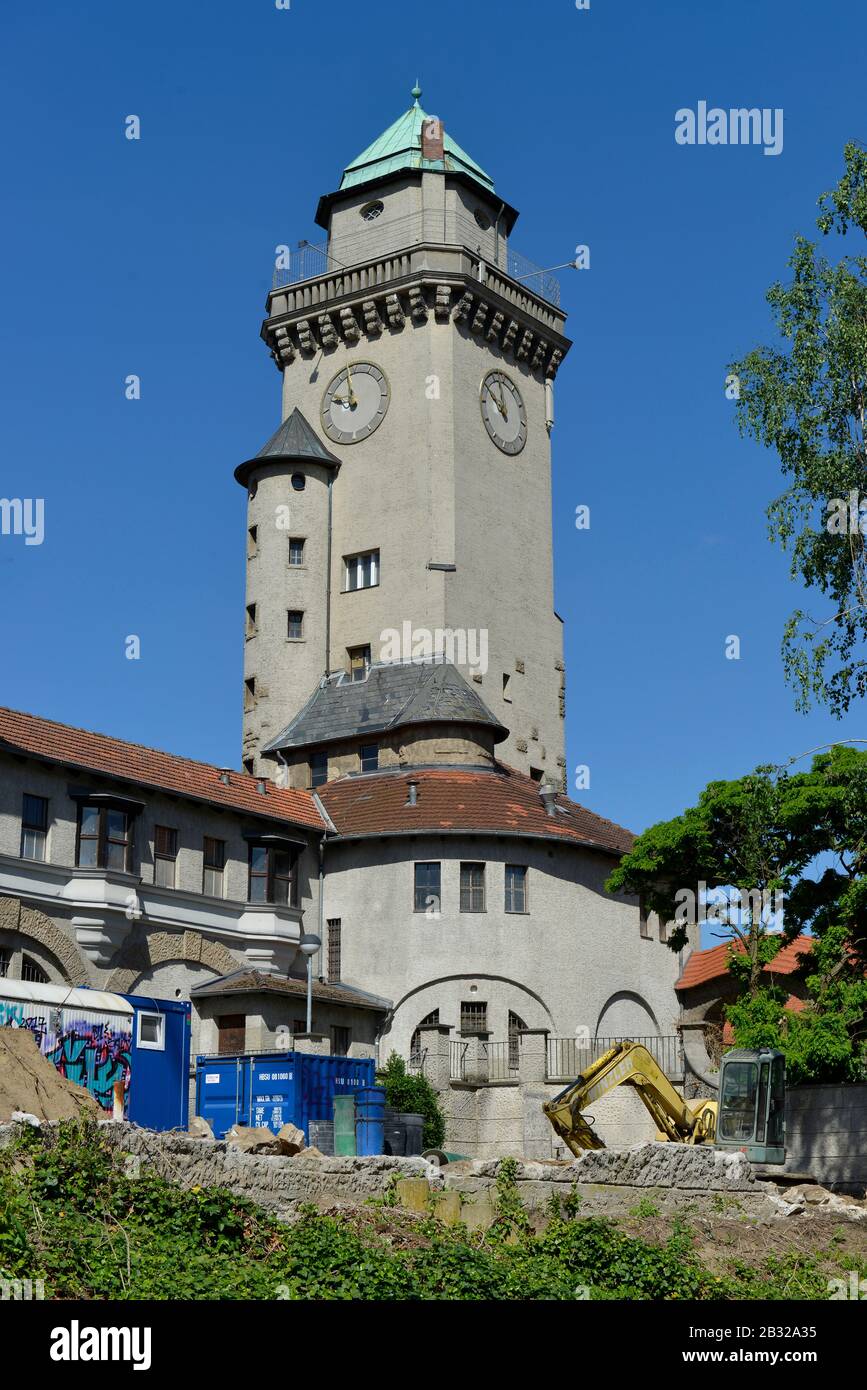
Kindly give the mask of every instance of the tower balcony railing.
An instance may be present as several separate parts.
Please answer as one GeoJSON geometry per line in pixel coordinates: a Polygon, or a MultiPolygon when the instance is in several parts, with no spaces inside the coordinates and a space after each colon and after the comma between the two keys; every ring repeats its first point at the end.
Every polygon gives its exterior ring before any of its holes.
{"type": "Polygon", "coordinates": [[[493,227],[484,228],[460,212],[446,210],[441,214],[432,210],[397,218],[385,216],[359,228],[334,234],[329,242],[314,244],[304,241],[298,243],[295,249],[285,248],[278,255],[273,275],[272,289],[277,290],[344,271],[352,271],[369,262],[387,256],[400,255],[423,243],[460,247],[487,266],[500,271],[559,310],[561,302],[561,288],[559,279],[513,249],[502,235],[498,236],[493,227]]]}

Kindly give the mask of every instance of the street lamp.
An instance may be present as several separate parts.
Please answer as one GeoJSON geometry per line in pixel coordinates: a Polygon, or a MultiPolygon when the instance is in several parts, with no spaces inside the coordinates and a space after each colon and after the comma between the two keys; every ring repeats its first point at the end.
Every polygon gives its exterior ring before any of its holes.
{"type": "Polygon", "coordinates": [[[307,960],[307,1006],[306,1031],[309,1035],[312,1031],[312,958],[321,948],[321,940],[319,936],[311,933],[303,933],[300,938],[298,948],[307,960]]]}

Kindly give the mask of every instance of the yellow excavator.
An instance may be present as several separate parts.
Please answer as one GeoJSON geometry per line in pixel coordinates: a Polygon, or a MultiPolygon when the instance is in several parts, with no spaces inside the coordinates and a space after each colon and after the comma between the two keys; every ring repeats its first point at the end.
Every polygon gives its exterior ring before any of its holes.
{"type": "Polygon", "coordinates": [[[554,1129],[573,1153],[606,1147],[592,1127],[592,1117],[584,1116],[585,1109],[620,1084],[634,1088],[657,1126],[657,1139],[693,1145],[713,1144],[720,1148],[739,1150],[756,1162],[775,1163],[785,1162],[784,1131],[785,1074],[783,1054],[769,1050],[728,1052],[723,1058],[720,1071],[719,1099],[684,1100],[646,1047],[629,1040],[622,1040],[601,1056],[542,1108],[554,1129]]]}

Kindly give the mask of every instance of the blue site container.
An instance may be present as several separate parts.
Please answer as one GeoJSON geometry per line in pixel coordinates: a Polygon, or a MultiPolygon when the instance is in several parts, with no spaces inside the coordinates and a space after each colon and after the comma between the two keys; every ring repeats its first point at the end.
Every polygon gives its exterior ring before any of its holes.
{"type": "Polygon", "coordinates": [[[356,1128],[356,1154],[361,1155],[383,1154],[384,1148],[385,1088],[373,1086],[356,1091],[355,1100],[356,1128]]]}
{"type": "Polygon", "coordinates": [[[198,1056],[196,1060],[196,1113],[209,1122],[215,1136],[221,1139],[234,1123],[276,1131],[289,1122],[301,1129],[309,1143],[309,1123],[332,1120],[333,1096],[352,1093],[372,1085],[375,1072],[374,1059],[325,1056],[289,1051],[277,1051],[267,1053],[220,1056],[198,1056]]]}
{"type": "Polygon", "coordinates": [[[133,1009],[130,1055],[131,1078],[127,1118],[140,1126],[156,1130],[187,1129],[189,1120],[189,1076],[191,1021],[191,1005],[189,1001],[152,999],[142,996],[122,995],[133,1009]]]}

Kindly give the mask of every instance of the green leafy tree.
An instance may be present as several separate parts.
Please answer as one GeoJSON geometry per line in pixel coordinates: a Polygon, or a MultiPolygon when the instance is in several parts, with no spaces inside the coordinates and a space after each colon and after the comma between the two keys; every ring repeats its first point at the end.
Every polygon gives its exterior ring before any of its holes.
{"type": "Polygon", "coordinates": [[[778,336],[777,345],[757,347],[728,368],[738,382],[737,417],[740,431],[776,451],[788,486],[768,508],[769,535],[791,554],[791,575],[825,597],[825,610],[816,616],[799,607],[790,617],[783,635],[783,657],[787,680],[795,687],[797,707],[805,711],[816,698],[841,718],[855,698],[867,692],[867,348],[867,259],[860,249],[860,237],[867,236],[867,151],[851,142],[844,150],[845,171],[837,186],[819,199],[819,231],[858,237],[859,249],[833,263],[817,252],[817,244],[799,235],[789,262],[791,280],[773,285],[766,294],[778,336]]]}
{"type": "Polygon", "coordinates": [[[834,1081],[864,1079],[867,1016],[867,753],[839,744],[813,758],[810,770],[797,774],[761,769],[736,781],[711,783],[683,816],[655,825],[642,835],[608,880],[608,891],[636,893],[666,921],[676,921],[668,943],[676,951],[687,942],[687,927],[675,919],[683,888],[697,895],[700,880],[710,889],[734,886],[748,893],[747,909],[720,915],[721,933],[745,949],[730,952],[729,969],[737,984],[738,998],[725,1009],[739,1046],[777,1046],[786,1054],[791,1080],[834,1081]],[[801,1012],[786,1011],[788,991],[763,970],[780,948],[804,931],[814,935],[813,953],[803,959],[808,997],[801,1012]],[[779,931],[757,911],[761,889],[784,892],[784,931],[779,931]]]}
{"type": "Polygon", "coordinates": [[[435,1092],[426,1077],[420,1073],[408,1073],[403,1059],[397,1054],[392,1052],[378,1077],[379,1083],[385,1087],[387,1106],[399,1113],[413,1113],[424,1115],[423,1141],[424,1149],[441,1148],[445,1140],[445,1122],[435,1092]]]}
{"type": "Polygon", "coordinates": [[[775,777],[765,768],[734,781],[709,783],[696,804],[674,819],[656,824],[640,836],[608,880],[607,891],[633,893],[672,927],[667,942],[677,952],[687,944],[691,913],[688,906],[698,907],[702,885],[717,896],[736,889],[727,905],[705,907],[710,919],[718,922],[721,936],[734,938],[742,943],[748,968],[747,987],[753,993],[759,988],[763,967],[780,946],[780,936],[772,934],[774,895],[786,891],[811,854],[786,829],[781,811],[787,788],[786,775],[775,777]]]}

